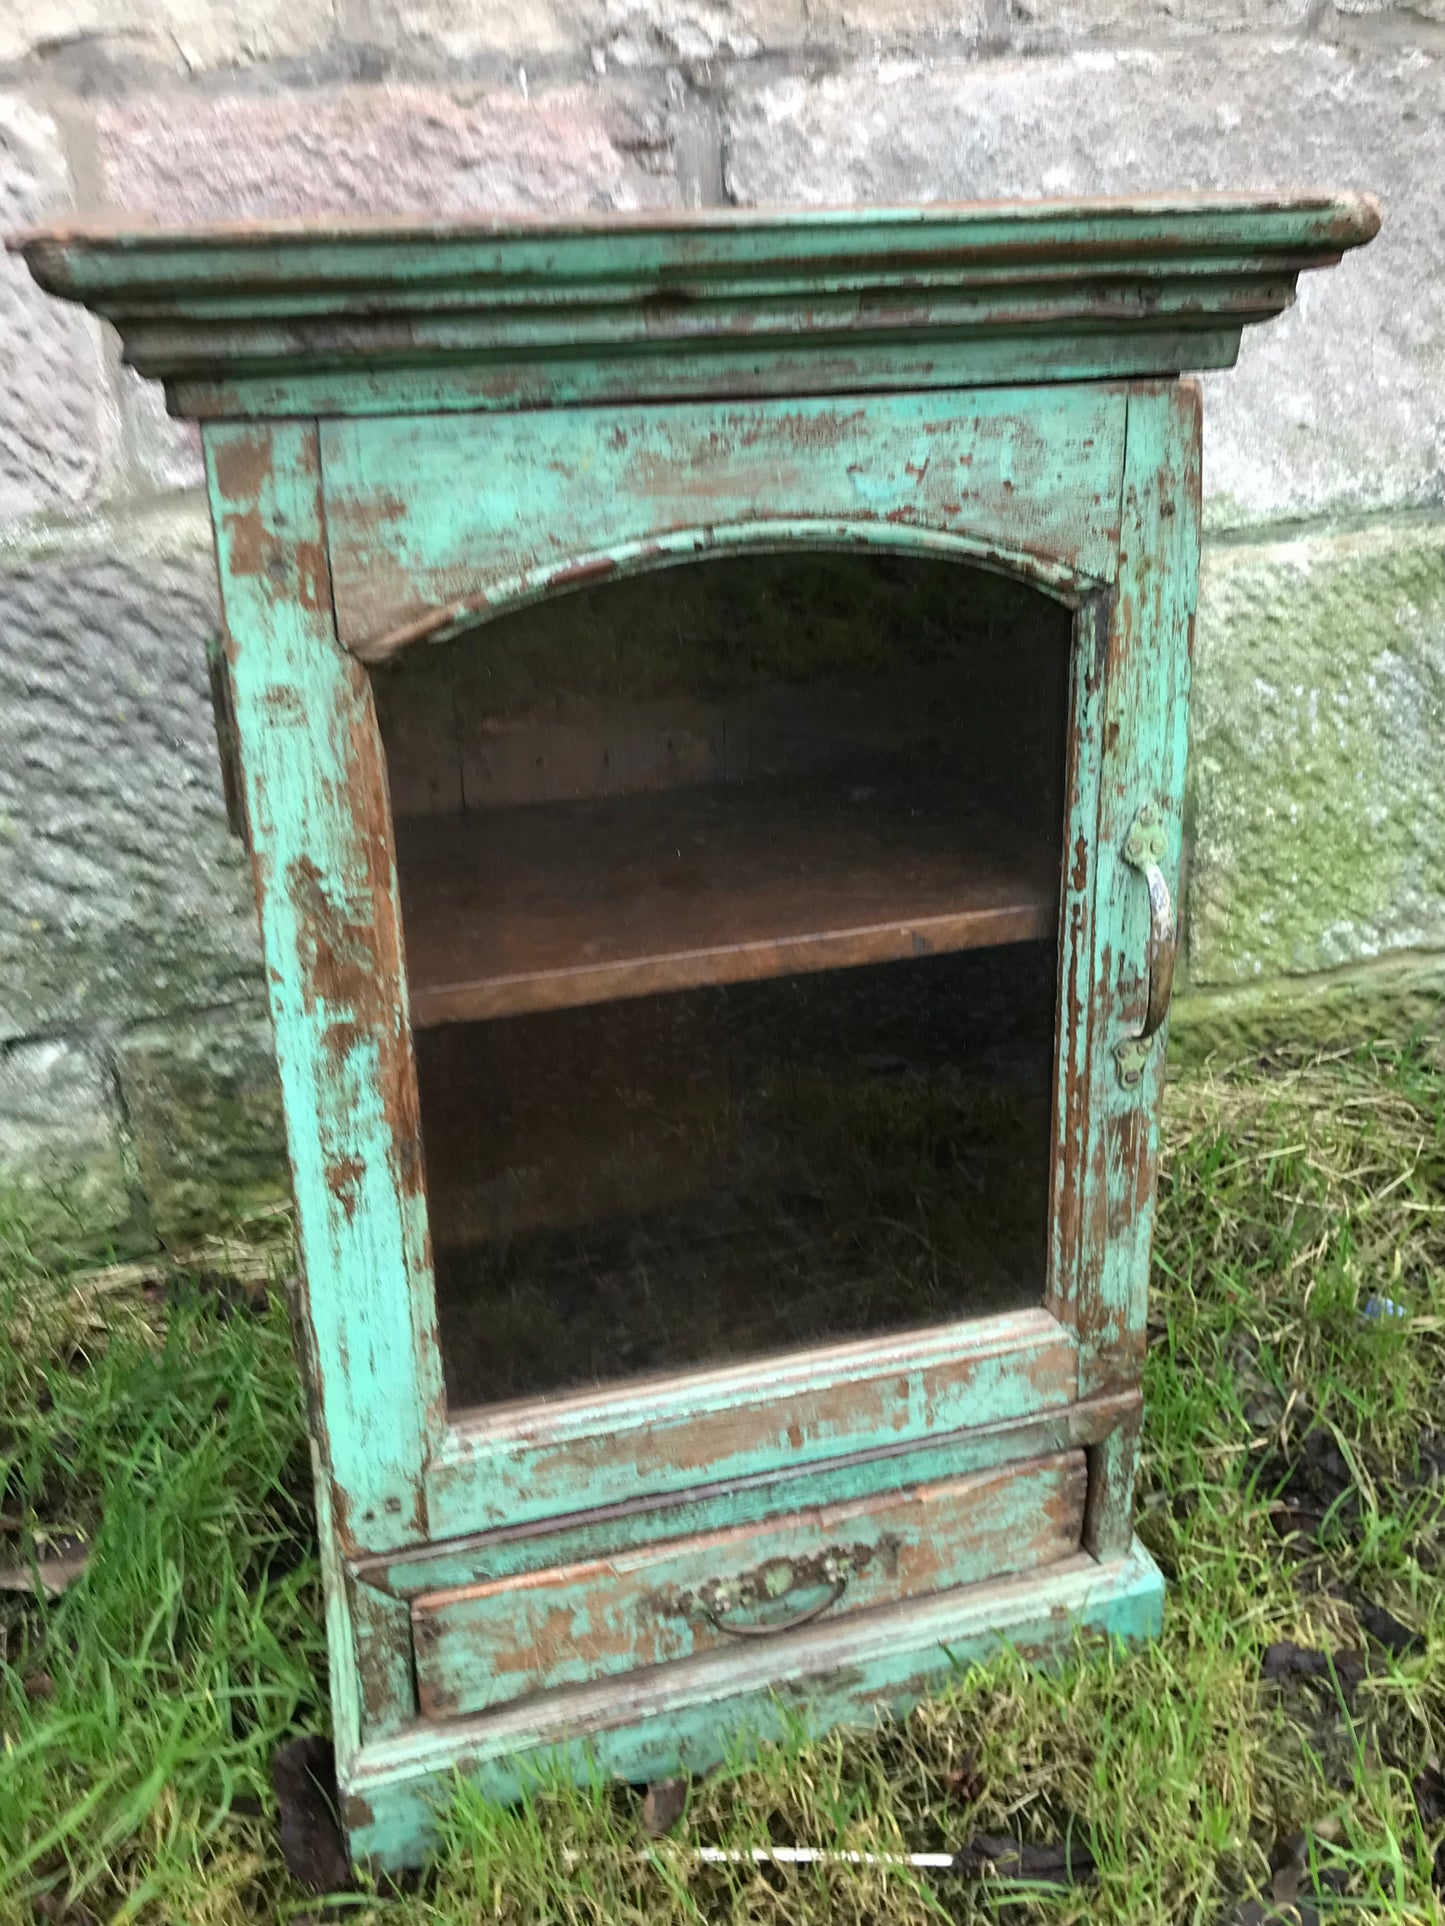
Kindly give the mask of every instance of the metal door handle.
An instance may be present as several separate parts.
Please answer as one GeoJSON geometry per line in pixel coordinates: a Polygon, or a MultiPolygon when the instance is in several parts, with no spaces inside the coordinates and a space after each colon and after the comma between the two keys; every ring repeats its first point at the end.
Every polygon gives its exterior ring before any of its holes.
{"type": "Polygon", "coordinates": [[[1162,1025],[1169,1007],[1177,949],[1177,928],[1170,891],[1162,869],[1167,840],[1160,813],[1153,804],[1145,804],[1139,811],[1124,843],[1124,860],[1143,874],[1149,894],[1150,924],[1147,958],[1147,997],[1145,1018],[1139,1030],[1119,1043],[1115,1052],[1121,1084],[1130,1089],[1140,1083],[1152,1040],[1162,1025]]]}

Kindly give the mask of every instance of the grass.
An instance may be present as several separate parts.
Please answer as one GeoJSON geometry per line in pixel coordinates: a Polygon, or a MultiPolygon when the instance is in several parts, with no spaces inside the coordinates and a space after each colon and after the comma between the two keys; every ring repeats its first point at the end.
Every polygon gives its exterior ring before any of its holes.
{"type": "MultiPolygon", "coordinates": [[[[467,1922],[930,1921],[1242,1922],[1245,1895],[1297,1890],[1329,1918],[1419,1923],[1445,1918],[1431,1869],[1445,1819],[1412,1789],[1445,1761],[1445,1438],[1445,1242],[1445,1056],[1435,1041],[1312,1057],[1281,1055],[1172,1089],[1156,1251],[1140,1530],[1171,1580],[1164,1638],[1143,1650],[1091,1648],[1046,1677],[1008,1657],[966,1675],[900,1725],[772,1748],[695,1786],[679,1829],[648,1854],[629,1788],[554,1788],[514,1813],[459,1795],[435,1869],[404,1895],[350,1894],[337,1918],[421,1926],[467,1922]],[[1071,1827],[1098,1861],[1093,1883],[1047,1891],[865,1869],[696,1868],[687,1846],[798,1842],[890,1850],[960,1845],[976,1832],[1055,1840],[1071,1827]],[[1368,1655],[1358,1681],[1261,1679],[1262,1654],[1278,1641],[1368,1655]],[[1357,1612],[1367,1598],[1424,1636],[1423,1648],[1395,1658],[1363,1634],[1357,1612]],[[1282,1505],[1322,1446],[1353,1476],[1292,1517],[1282,1505]],[[1408,1318],[1362,1319],[1363,1305],[1384,1294],[1408,1307],[1408,1318]]],[[[49,1605],[0,1593],[0,1921],[280,1922],[314,1907],[280,1864],[267,1768],[280,1739],[324,1722],[324,1667],[302,1421],[281,1303],[226,1304],[203,1279],[76,1289],[36,1265],[16,1224],[6,1245],[4,1313],[13,1341],[0,1351],[1,1564],[44,1535],[90,1543],[85,1577],[49,1605]]]]}

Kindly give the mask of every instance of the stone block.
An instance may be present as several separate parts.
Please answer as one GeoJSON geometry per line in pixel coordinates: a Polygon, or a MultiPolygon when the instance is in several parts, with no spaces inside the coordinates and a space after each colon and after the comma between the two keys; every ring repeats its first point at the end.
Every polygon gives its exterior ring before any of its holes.
{"type": "Polygon", "coordinates": [[[126,1246],[135,1243],[135,1227],[115,1105],[101,1059],[86,1049],[60,1039],[0,1048],[0,1185],[31,1243],[43,1250],[93,1251],[110,1243],[126,1246]]]}
{"type": "MultiPolygon", "coordinates": [[[[22,260],[0,251],[0,512],[0,529],[35,515],[84,508],[98,494],[117,436],[117,421],[107,382],[99,326],[80,310],[54,302],[34,284],[22,260]]],[[[54,124],[22,98],[0,94],[0,236],[66,213],[72,204],[67,166],[54,124]]]]}
{"type": "Polygon", "coordinates": [[[1237,1062],[1284,1044],[1324,1049],[1385,1039],[1397,1041],[1417,1031],[1438,1032],[1445,995],[1445,954],[1393,958],[1313,977],[1287,977],[1210,991],[1178,990],[1171,1006],[1168,1035],[1168,1064],[1171,1075],[1213,1059],[1217,1063],[1237,1062]]]}
{"type": "Polygon", "coordinates": [[[506,5],[478,6],[475,0],[334,0],[337,34],[352,44],[377,49],[392,63],[406,72],[484,69],[500,63],[513,66],[530,61],[556,63],[580,52],[587,38],[578,16],[587,0],[512,0],[506,5]]]}
{"type": "Polygon", "coordinates": [[[67,50],[89,61],[91,70],[164,68],[186,75],[205,68],[240,66],[304,54],[325,43],[333,29],[334,0],[168,0],[6,0],[0,11],[0,63],[21,62],[67,50]]]}
{"type": "Polygon", "coordinates": [[[1404,24],[1421,21],[1436,23],[1445,22],[1445,0],[1332,0],[1335,14],[1346,17],[1368,17],[1383,14],[1400,16],[1404,24]]]}
{"type": "Polygon", "coordinates": [[[858,37],[886,44],[900,42],[925,47],[932,41],[974,43],[981,39],[989,27],[989,11],[985,0],[949,0],[945,5],[936,0],[814,0],[808,9],[807,42],[820,47],[841,36],[858,37]]]}
{"type": "Polygon", "coordinates": [[[1029,51],[1058,48],[1077,38],[1160,37],[1240,31],[1274,31],[1301,26],[1314,10],[1310,0],[1165,0],[1162,5],[1156,0],[1008,0],[1008,39],[1013,46],[1029,51]]]}
{"type": "Polygon", "coordinates": [[[441,74],[458,67],[478,71],[535,62],[554,68],[563,61],[585,61],[593,72],[679,69],[691,73],[766,55],[832,47],[841,40],[865,38],[886,42],[976,41],[984,28],[985,0],[524,0],[513,6],[478,8],[472,0],[339,0],[338,31],[348,42],[381,50],[397,71],[441,74]]]}
{"type": "Polygon", "coordinates": [[[261,965],[248,866],[225,822],[203,644],[218,622],[209,525],[203,505],[91,528],[0,549],[0,956],[0,1040],[232,1002],[257,993],[261,965]]]}
{"type": "Polygon", "coordinates": [[[234,218],[569,208],[639,208],[677,199],[665,115],[638,94],[612,95],[576,88],[525,97],[517,90],[467,99],[438,89],[387,86],[271,96],[150,96],[102,105],[97,117],[99,152],[109,202],[168,223],[234,218]]]}
{"type": "Polygon", "coordinates": [[[122,366],[119,389],[126,439],[126,452],[133,478],[145,491],[168,492],[204,487],[205,476],[199,424],[173,418],[167,413],[162,385],[122,366]]]}
{"type": "Polygon", "coordinates": [[[1280,542],[1214,545],[1206,551],[1196,636],[1188,824],[1192,847],[1187,916],[1189,981],[1196,989],[1325,970],[1413,952],[1445,951],[1445,530],[1445,520],[1421,518],[1280,542]]]}
{"type": "Polygon", "coordinates": [[[1367,58],[1324,45],[1252,38],[1214,40],[1207,61],[1192,47],[1145,53],[1099,49],[1057,57],[965,63],[892,62],[809,81],[797,77],[738,90],[730,107],[728,181],[739,201],[878,202],[1212,189],[1351,187],[1375,191],[1384,202],[1385,228],[1373,245],[1327,273],[1303,276],[1298,310],[1246,333],[1237,369],[1206,378],[1205,476],[1210,524],[1229,527],[1331,511],[1434,504],[1445,498],[1445,269],[1439,184],[1445,177],[1445,60],[1412,50],[1367,58]]]}
{"type": "Polygon", "coordinates": [[[118,1040],[114,1057],[137,1174],[157,1237],[168,1246],[238,1219],[250,1211],[283,1202],[290,1193],[283,1118],[269,1019],[259,1005],[138,1027],[118,1040]]]}
{"type": "Polygon", "coordinates": [[[768,0],[604,0],[590,25],[589,41],[605,61],[627,69],[674,63],[686,67],[721,59],[747,59],[763,51],[765,31],[775,41],[801,38],[803,7],[784,9],[768,0]]]}

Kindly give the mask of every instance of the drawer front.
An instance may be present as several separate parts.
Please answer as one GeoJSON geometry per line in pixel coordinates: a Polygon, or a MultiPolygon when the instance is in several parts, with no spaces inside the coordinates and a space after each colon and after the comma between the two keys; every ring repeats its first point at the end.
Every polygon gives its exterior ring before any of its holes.
{"type": "Polygon", "coordinates": [[[437,1719],[478,1712],[534,1692],[676,1660],[819,1620],[1049,1564],[1077,1552],[1081,1541],[1087,1479],[1084,1451],[1076,1449],[947,1482],[887,1492],[705,1535],[642,1546],[627,1553],[417,1597],[412,1607],[419,1703],[423,1716],[437,1719]]]}

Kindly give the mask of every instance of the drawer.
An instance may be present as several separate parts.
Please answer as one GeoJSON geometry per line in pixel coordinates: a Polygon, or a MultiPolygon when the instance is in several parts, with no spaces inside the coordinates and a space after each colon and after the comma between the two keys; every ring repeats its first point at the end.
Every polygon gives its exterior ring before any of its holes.
{"type": "Polygon", "coordinates": [[[939,1483],[894,1490],[720,1531],[641,1546],[628,1552],[419,1596],[411,1603],[418,1695],[422,1716],[438,1719],[480,1711],[538,1691],[673,1661],[820,1620],[1049,1564],[1077,1552],[1081,1542],[1087,1478],[1084,1452],[1076,1449],[939,1483]]]}

